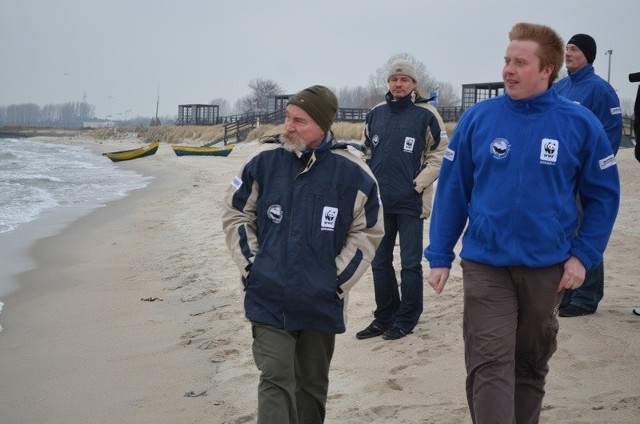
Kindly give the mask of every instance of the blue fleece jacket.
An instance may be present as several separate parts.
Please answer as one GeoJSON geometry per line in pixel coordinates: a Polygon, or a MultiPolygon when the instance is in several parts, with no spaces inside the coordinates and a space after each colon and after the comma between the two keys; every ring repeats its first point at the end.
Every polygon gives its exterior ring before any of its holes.
{"type": "Polygon", "coordinates": [[[588,64],[575,73],[571,73],[566,77],[557,82],[554,86],[555,90],[561,95],[587,108],[593,112],[602,124],[612,147],[614,154],[616,154],[621,143],[622,133],[622,112],[619,99],[613,87],[605,80],[595,74],[592,64],[588,64]]]}
{"type": "Polygon", "coordinates": [[[533,98],[517,101],[505,95],[482,101],[464,113],[455,130],[442,164],[430,226],[430,243],[423,253],[432,267],[450,267],[455,257],[453,249],[468,221],[462,243],[461,258],[493,266],[515,266],[542,267],[564,262],[570,256],[576,256],[588,270],[600,263],[617,214],[620,194],[618,170],[610,144],[599,122],[591,112],[560,96],[553,89],[533,98]],[[578,224],[577,193],[585,212],[578,234],[574,234],[578,224]]]}

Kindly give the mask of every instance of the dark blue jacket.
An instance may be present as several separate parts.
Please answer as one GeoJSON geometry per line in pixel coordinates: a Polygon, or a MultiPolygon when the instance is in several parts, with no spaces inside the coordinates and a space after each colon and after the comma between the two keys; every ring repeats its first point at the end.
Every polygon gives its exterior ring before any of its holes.
{"type": "Polygon", "coordinates": [[[390,93],[386,94],[386,101],[375,106],[366,116],[364,136],[365,157],[379,183],[385,213],[402,214],[425,218],[429,218],[433,192],[432,185],[438,176],[444,152],[448,143],[448,137],[442,119],[435,108],[414,92],[405,98],[395,101],[390,93]]]}
{"type": "Polygon", "coordinates": [[[377,183],[368,167],[342,144],[331,139],[316,150],[305,154],[289,152],[278,143],[268,143],[244,165],[226,195],[223,223],[227,244],[243,278],[246,316],[249,320],[290,331],[312,329],[329,333],[341,333],[345,331],[345,307],[348,291],[367,269],[384,232],[382,213],[377,183]]]}

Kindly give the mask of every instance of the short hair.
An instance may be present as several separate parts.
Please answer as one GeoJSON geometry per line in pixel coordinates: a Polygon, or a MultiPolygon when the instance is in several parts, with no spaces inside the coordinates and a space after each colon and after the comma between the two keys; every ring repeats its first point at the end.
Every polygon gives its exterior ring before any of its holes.
{"type": "Polygon", "coordinates": [[[514,25],[509,33],[509,37],[510,41],[519,40],[535,41],[539,46],[537,54],[540,61],[540,70],[549,65],[553,65],[553,70],[550,76],[549,83],[550,87],[556,79],[563,64],[565,46],[564,42],[557,32],[551,28],[544,25],[521,22],[514,25]]]}

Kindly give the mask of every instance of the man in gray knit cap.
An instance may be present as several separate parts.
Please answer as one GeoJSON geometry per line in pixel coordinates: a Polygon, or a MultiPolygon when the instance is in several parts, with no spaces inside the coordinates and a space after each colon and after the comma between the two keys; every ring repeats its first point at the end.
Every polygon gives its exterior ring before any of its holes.
{"type": "Polygon", "coordinates": [[[389,90],[386,95],[385,101],[375,106],[366,116],[364,135],[365,157],[379,183],[384,210],[385,235],[377,250],[372,267],[376,307],[371,325],[356,334],[358,340],[381,336],[386,340],[397,340],[413,332],[423,310],[423,276],[422,271],[423,223],[430,215],[434,183],[438,176],[441,164],[448,142],[448,137],[441,117],[434,106],[419,93],[417,72],[412,63],[406,60],[397,60],[390,65],[387,79],[389,90]],[[399,285],[393,263],[396,239],[399,235],[401,269],[399,285]]]}
{"type": "Polygon", "coordinates": [[[345,314],[349,290],[367,269],[383,233],[382,206],[380,202],[377,182],[364,162],[348,151],[346,144],[336,142],[330,129],[338,107],[336,96],[326,87],[316,85],[301,91],[288,100],[283,134],[269,139],[259,151],[251,156],[233,180],[224,200],[223,228],[231,255],[239,269],[244,293],[245,315],[251,323],[254,361],[261,374],[258,389],[258,424],[318,424],[324,422],[330,369],[336,334],[345,332],[345,314]]]}

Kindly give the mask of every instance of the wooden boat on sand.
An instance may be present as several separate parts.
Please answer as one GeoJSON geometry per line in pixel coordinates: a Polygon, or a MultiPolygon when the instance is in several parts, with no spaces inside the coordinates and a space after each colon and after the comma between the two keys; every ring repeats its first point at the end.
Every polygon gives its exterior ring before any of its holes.
{"type": "Polygon", "coordinates": [[[172,145],[171,147],[176,155],[179,156],[195,155],[202,156],[220,156],[225,157],[229,155],[235,146],[232,144],[225,146],[200,146],[202,147],[192,146],[172,145]]]}
{"type": "Polygon", "coordinates": [[[102,155],[107,157],[114,162],[123,161],[149,156],[155,154],[161,141],[157,140],[156,141],[146,146],[139,148],[128,150],[109,152],[103,153],[102,155]]]}

